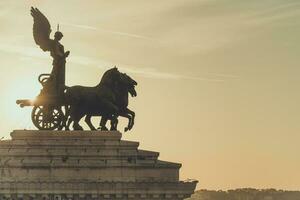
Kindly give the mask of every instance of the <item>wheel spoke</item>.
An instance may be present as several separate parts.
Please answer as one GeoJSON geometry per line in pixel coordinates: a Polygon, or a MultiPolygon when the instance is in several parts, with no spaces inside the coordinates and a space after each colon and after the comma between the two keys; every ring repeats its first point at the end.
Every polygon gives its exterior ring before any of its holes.
{"type": "Polygon", "coordinates": [[[43,130],[54,130],[60,127],[62,124],[64,118],[64,114],[61,109],[62,108],[56,108],[46,105],[47,106],[42,106],[34,107],[32,111],[32,120],[34,124],[38,129],[43,130]]]}
{"type": "Polygon", "coordinates": [[[60,114],[58,111],[56,114],[55,112],[53,116],[59,116],[60,114]]]}

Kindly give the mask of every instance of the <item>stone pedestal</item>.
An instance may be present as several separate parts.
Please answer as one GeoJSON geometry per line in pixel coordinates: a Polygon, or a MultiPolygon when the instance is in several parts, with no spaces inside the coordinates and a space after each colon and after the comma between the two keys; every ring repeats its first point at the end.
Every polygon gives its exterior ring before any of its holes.
{"type": "Polygon", "coordinates": [[[177,200],[190,197],[194,191],[197,181],[183,182],[179,180],[179,171],[181,164],[162,161],[158,160],[159,153],[150,151],[138,150],[139,143],[130,141],[121,140],[121,133],[117,132],[83,131],[43,131],[21,130],[11,132],[11,140],[0,141],[0,199],[41,199],[46,200],[51,199],[55,200],[66,199],[127,199],[138,200],[143,199],[147,200],[154,199],[158,200],[163,199],[177,200]]]}

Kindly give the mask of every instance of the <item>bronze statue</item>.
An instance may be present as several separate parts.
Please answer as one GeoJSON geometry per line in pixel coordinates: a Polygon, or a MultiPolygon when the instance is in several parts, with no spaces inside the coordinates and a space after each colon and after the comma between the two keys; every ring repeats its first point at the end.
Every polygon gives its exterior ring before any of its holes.
{"type": "MultiPolygon", "coordinates": [[[[128,93],[133,97],[137,97],[137,91],[136,93],[135,87],[138,83],[126,74],[121,74],[120,76],[122,81],[120,81],[116,82],[115,89],[113,90],[115,93],[115,100],[114,104],[117,106],[118,110],[116,115],[124,117],[128,119],[128,123],[127,127],[125,127],[124,131],[127,132],[125,131],[131,130],[134,124],[135,113],[131,110],[127,108],[128,106],[128,93]]],[[[94,116],[101,115],[101,110],[98,114],[96,109],[96,112],[92,113],[86,115],[85,121],[88,125],[91,130],[96,130],[94,126],[92,125],[91,120],[92,115],[94,116]]],[[[98,129],[102,130],[106,130],[106,126],[105,126],[107,119],[104,115],[101,119],[100,126],[98,129]]],[[[112,121],[111,119],[111,129],[117,129],[117,122],[119,121],[112,121]]]]}
{"type": "Polygon", "coordinates": [[[106,125],[107,118],[111,120],[111,130],[117,130],[117,116],[123,116],[128,118],[129,120],[128,126],[125,129],[125,131],[129,130],[133,127],[134,121],[134,112],[127,108],[128,104],[128,93],[135,97],[137,94],[134,87],[138,84],[127,75],[119,72],[117,68],[115,67],[111,69],[106,71],[103,76],[100,82],[97,86],[93,87],[74,86],[66,89],[65,99],[69,106],[67,114],[69,118],[67,125],[67,130],[73,121],[73,128],[76,130],[82,130],[82,128],[79,124],[80,119],[86,115],[85,121],[91,130],[96,130],[91,121],[91,116],[103,116],[100,124],[100,130],[107,130],[106,125]]]}
{"type": "Polygon", "coordinates": [[[43,130],[60,130],[64,128],[66,121],[66,117],[64,113],[62,108],[66,106],[64,99],[65,81],[65,68],[66,58],[69,54],[69,52],[64,52],[64,47],[59,42],[63,36],[61,32],[57,31],[54,36],[54,40],[50,39],[51,29],[50,23],[46,17],[36,8],[31,7],[31,14],[34,20],[33,27],[33,37],[36,44],[40,46],[43,51],[49,51],[53,59],[53,68],[51,74],[41,74],[38,79],[42,86],[43,87],[40,93],[34,101],[26,99],[17,100],[17,105],[18,103],[21,107],[28,106],[33,106],[31,117],[33,123],[38,129],[43,130]]]}
{"type": "Polygon", "coordinates": [[[112,120],[118,110],[117,106],[113,103],[115,100],[114,90],[116,82],[120,80],[119,75],[120,77],[120,73],[116,67],[106,71],[103,76],[99,84],[94,87],[74,86],[67,89],[65,95],[65,100],[69,106],[67,112],[67,116],[69,119],[66,127],[69,128],[72,121],[74,130],[81,130],[83,129],[79,124],[80,119],[87,114],[92,114],[97,111],[100,115],[104,115],[112,120]]]}
{"type": "Polygon", "coordinates": [[[48,79],[43,92],[55,92],[59,95],[63,94],[65,87],[65,69],[66,59],[69,55],[71,51],[64,51],[64,46],[60,42],[63,36],[63,34],[59,30],[59,24],[57,30],[54,35],[54,40],[50,39],[50,35],[52,31],[50,24],[47,18],[41,13],[39,9],[31,7],[31,14],[33,18],[34,22],[33,27],[33,34],[35,42],[44,51],[50,51],[50,54],[53,59],[52,65],[53,65],[52,71],[48,79]]]}
{"type": "Polygon", "coordinates": [[[122,73],[115,67],[106,71],[103,76],[100,82],[97,86],[93,87],[76,86],[70,87],[65,86],[65,69],[66,59],[70,52],[64,51],[64,47],[60,42],[63,36],[58,27],[57,31],[54,35],[54,40],[50,39],[51,27],[47,18],[36,8],[31,7],[31,14],[34,20],[33,29],[33,34],[35,42],[44,51],[49,51],[53,61],[53,66],[51,74],[41,74],[38,79],[43,88],[35,100],[22,99],[16,101],[21,107],[28,106],[33,106],[31,118],[34,125],[41,130],[60,130],[64,129],[69,130],[69,126],[73,121],[73,128],[76,130],[84,130],[79,124],[80,119],[86,115],[86,121],[91,130],[96,130],[90,120],[92,116],[102,116],[100,127],[101,130],[107,130],[106,125],[107,120],[111,120],[111,130],[117,130],[118,116],[126,117],[130,121],[124,131],[131,130],[134,124],[135,113],[127,108],[128,104],[128,92],[133,97],[137,95],[135,87],[138,83],[127,75],[122,73]]]}

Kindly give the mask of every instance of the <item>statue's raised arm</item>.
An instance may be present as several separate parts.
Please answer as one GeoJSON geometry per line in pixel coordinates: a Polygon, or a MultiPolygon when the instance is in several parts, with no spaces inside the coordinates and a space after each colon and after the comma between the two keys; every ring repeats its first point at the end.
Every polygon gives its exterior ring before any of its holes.
{"type": "Polygon", "coordinates": [[[53,41],[50,37],[51,30],[51,26],[48,20],[44,14],[38,9],[33,7],[31,7],[31,14],[33,18],[34,22],[33,27],[33,36],[36,44],[40,46],[40,48],[44,51],[51,51],[53,45],[53,41]]]}

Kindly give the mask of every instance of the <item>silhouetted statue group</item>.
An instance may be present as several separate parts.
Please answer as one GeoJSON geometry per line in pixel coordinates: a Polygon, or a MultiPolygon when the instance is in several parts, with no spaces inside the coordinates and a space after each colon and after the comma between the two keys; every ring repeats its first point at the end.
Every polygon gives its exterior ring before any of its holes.
{"type": "Polygon", "coordinates": [[[47,18],[36,8],[31,7],[31,14],[34,20],[33,29],[33,34],[35,42],[44,51],[49,51],[53,61],[53,66],[51,74],[40,74],[39,81],[43,87],[40,93],[34,101],[30,100],[16,100],[21,107],[28,106],[33,106],[32,115],[33,124],[39,129],[44,130],[69,130],[70,125],[73,123],[73,130],[84,130],[78,122],[85,116],[85,121],[91,130],[96,130],[91,121],[91,116],[101,116],[101,120],[98,129],[103,130],[107,130],[106,125],[107,121],[110,120],[110,130],[117,130],[118,121],[118,117],[121,116],[128,118],[128,124],[124,131],[131,130],[134,124],[135,113],[128,108],[128,100],[129,94],[133,97],[138,96],[135,87],[138,83],[125,73],[121,73],[116,67],[110,69],[105,72],[102,77],[99,84],[94,87],[74,86],[69,88],[65,84],[65,71],[66,59],[70,54],[69,50],[65,52],[64,47],[60,42],[63,36],[58,27],[54,35],[54,39],[50,39],[51,27],[47,18]]]}
{"type": "Polygon", "coordinates": [[[65,100],[69,106],[66,114],[70,116],[67,122],[66,127],[68,127],[73,121],[73,128],[76,130],[81,130],[82,128],[79,124],[80,119],[86,116],[85,120],[91,130],[95,130],[95,129],[90,120],[92,116],[102,116],[99,128],[102,130],[107,130],[106,125],[107,120],[110,119],[111,121],[111,130],[117,130],[118,116],[122,116],[128,118],[128,125],[125,129],[125,131],[133,129],[135,113],[127,108],[128,104],[128,93],[134,98],[137,94],[135,88],[137,82],[127,75],[119,72],[117,68],[112,68],[104,73],[100,82],[97,86],[93,87],[75,86],[67,88],[65,95],[65,100]]]}

